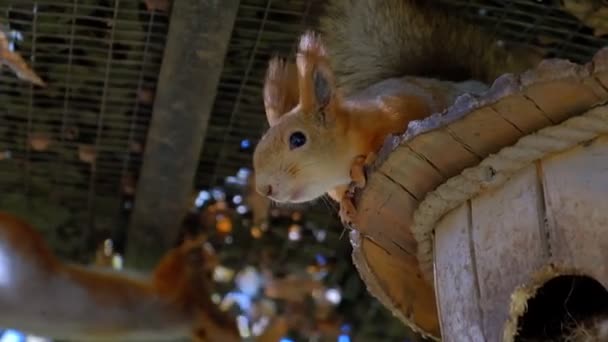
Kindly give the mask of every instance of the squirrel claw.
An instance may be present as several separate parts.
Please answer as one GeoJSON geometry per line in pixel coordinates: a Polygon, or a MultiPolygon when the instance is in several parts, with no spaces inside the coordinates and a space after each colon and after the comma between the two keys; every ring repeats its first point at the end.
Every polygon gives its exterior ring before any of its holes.
{"type": "Polygon", "coordinates": [[[356,158],[351,166],[350,175],[352,181],[352,185],[356,188],[360,189],[365,187],[366,183],[365,169],[364,169],[366,157],[360,156],[356,158]]]}
{"type": "Polygon", "coordinates": [[[377,155],[374,153],[370,153],[366,156],[359,156],[356,158],[351,166],[350,174],[351,178],[351,183],[340,201],[340,210],[339,215],[342,222],[345,226],[351,227],[356,226],[355,219],[357,212],[353,201],[356,188],[357,189],[361,189],[365,187],[367,183],[366,170],[369,166],[371,166],[376,159],[377,155]]]}
{"type": "Polygon", "coordinates": [[[355,217],[357,213],[353,200],[352,192],[347,191],[342,199],[340,203],[340,209],[339,214],[341,221],[344,225],[348,227],[352,227],[355,223],[355,217]]]}
{"type": "Polygon", "coordinates": [[[376,159],[376,153],[370,153],[366,156],[360,156],[355,159],[351,167],[350,174],[353,186],[357,189],[361,189],[365,187],[367,182],[366,172],[365,171],[376,159]]]}

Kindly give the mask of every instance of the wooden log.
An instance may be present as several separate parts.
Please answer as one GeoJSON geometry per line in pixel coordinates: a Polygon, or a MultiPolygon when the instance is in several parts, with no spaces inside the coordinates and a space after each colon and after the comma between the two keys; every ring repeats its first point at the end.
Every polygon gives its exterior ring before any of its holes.
{"type": "Polygon", "coordinates": [[[143,162],[137,187],[135,204],[128,231],[126,257],[126,266],[146,270],[154,266],[164,252],[176,242],[179,224],[187,211],[197,167],[220,76],[239,4],[239,0],[212,1],[182,0],[173,2],[171,20],[152,118],[148,132],[143,162]]]}
{"type": "MultiPolygon", "coordinates": [[[[546,262],[549,251],[542,218],[545,189],[538,181],[537,160],[549,153],[562,152],[590,137],[595,138],[602,133],[604,116],[598,112],[575,122],[571,120],[608,100],[607,88],[608,50],[598,51],[592,63],[583,66],[560,60],[549,60],[520,76],[506,75],[497,80],[488,92],[478,97],[463,95],[450,109],[412,125],[403,136],[388,139],[375,164],[368,172],[368,186],[355,194],[357,209],[353,258],[370,292],[406,324],[429,337],[456,341],[499,340],[508,315],[508,309],[513,289],[529,280],[546,262]],[[553,130],[540,134],[538,130],[553,126],[553,130]],[[511,266],[503,263],[510,254],[511,266]],[[510,185],[500,188],[511,178],[510,185]],[[500,240],[513,242],[501,245],[500,240]],[[462,295],[468,297],[463,305],[462,295]]],[[[570,251],[577,251],[582,245],[575,245],[570,251]]]]}

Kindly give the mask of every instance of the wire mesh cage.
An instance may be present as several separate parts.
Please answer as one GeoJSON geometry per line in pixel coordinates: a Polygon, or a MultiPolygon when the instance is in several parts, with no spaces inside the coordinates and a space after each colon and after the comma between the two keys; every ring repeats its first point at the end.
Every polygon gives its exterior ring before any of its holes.
{"type": "Polygon", "coordinates": [[[474,0],[467,1],[459,0],[439,0],[445,4],[451,6],[457,11],[490,29],[505,40],[537,46],[541,49],[547,57],[566,58],[576,62],[586,62],[597,50],[605,45],[608,41],[605,35],[608,22],[608,14],[605,2],[600,1],[546,0],[520,0],[498,1],[474,0]]]}
{"type": "Polygon", "coordinates": [[[61,246],[71,240],[75,245],[65,249],[79,250],[91,232],[110,229],[120,217],[122,206],[129,204],[139,167],[152,107],[154,90],[162,58],[168,25],[168,15],[147,9],[145,3],[138,1],[98,1],[94,0],[38,1],[0,1],[0,18],[11,39],[11,46],[25,57],[49,86],[42,88],[19,81],[6,70],[1,74],[0,110],[1,192],[0,207],[8,208],[39,219],[39,224],[61,246]]]}
{"type": "MultiPolygon", "coordinates": [[[[210,121],[198,172],[197,185],[204,186],[221,184],[227,176],[235,173],[241,166],[250,164],[253,146],[266,128],[261,96],[262,81],[268,59],[273,54],[288,55],[293,52],[294,44],[304,28],[314,24],[317,17],[322,11],[324,1],[295,1],[249,0],[242,1],[233,33],[214,108],[210,121]]],[[[464,16],[482,25],[502,40],[536,46],[547,57],[567,58],[577,62],[587,61],[597,49],[607,44],[608,10],[601,1],[505,0],[437,0],[457,15],[464,16]]]]}
{"type": "MultiPolygon", "coordinates": [[[[2,206],[31,207],[36,197],[53,198],[56,205],[79,213],[79,217],[70,224],[88,228],[110,226],[100,221],[117,217],[125,205],[129,207],[140,164],[168,27],[168,14],[148,9],[145,1],[29,1],[0,1],[0,13],[12,40],[12,45],[31,61],[33,66],[48,82],[49,88],[40,88],[18,81],[5,70],[2,75],[2,100],[6,105],[0,118],[0,149],[3,161],[1,186],[5,194],[2,206]]],[[[260,93],[267,60],[272,54],[288,55],[293,52],[297,37],[305,27],[311,26],[322,9],[323,1],[303,0],[283,1],[261,0],[243,0],[240,4],[205,141],[196,181],[198,187],[222,184],[227,176],[233,175],[238,169],[251,163],[251,153],[257,139],[266,127],[260,93]]],[[[454,7],[457,13],[472,18],[505,39],[541,47],[548,57],[563,57],[582,62],[608,40],[603,36],[605,24],[598,2],[513,0],[509,1],[476,1],[441,0],[445,5],[454,7]]],[[[59,222],[62,210],[53,210],[59,222]]]]}
{"type": "Polygon", "coordinates": [[[226,176],[233,174],[244,165],[249,165],[253,146],[266,125],[261,105],[260,91],[268,60],[273,55],[291,55],[294,51],[297,37],[305,28],[313,23],[322,5],[322,1],[308,0],[276,1],[268,0],[242,0],[240,4],[227,55],[205,141],[197,178],[197,186],[220,185],[226,176]]]}

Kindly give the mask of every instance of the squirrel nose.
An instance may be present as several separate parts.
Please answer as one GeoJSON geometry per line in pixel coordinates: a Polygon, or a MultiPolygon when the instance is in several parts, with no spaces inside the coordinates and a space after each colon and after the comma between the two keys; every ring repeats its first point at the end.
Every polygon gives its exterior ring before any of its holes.
{"type": "Polygon", "coordinates": [[[273,192],[273,189],[271,185],[267,185],[265,186],[261,186],[258,188],[258,192],[263,195],[267,196],[271,196],[273,192]]]}

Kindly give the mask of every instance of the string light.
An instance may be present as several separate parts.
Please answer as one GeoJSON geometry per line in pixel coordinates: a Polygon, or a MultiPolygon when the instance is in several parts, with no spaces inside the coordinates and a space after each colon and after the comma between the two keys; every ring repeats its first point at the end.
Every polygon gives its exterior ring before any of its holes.
{"type": "Polygon", "coordinates": [[[112,258],[112,267],[115,269],[119,270],[123,269],[123,259],[121,255],[119,254],[114,254],[112,258]]]}
{"type": "Polygon", "coordinates": [[[103,245],[103,252],[105,256],[111,256],[113,253],[113,241],[110,239],[105,239],[103,245]]]}
{"type": "Polygon", "coordinates": [[[341,334],[338,338],[338,342],[350,342],[351,340],[349,336],[345,334],[341,334]]]}
{"type": "Polygon", "coordinates": [[[200,191],[196,199],[195,200],[195,205],[200,208],[201,207],[209,200],[211,199],[211,194],[207,191],[200,191]]]}
{"type": "Polygon", "coordinates": [[[326,236],[327,234],[325,230],[318,230],[315,232],[315,236],[318,242],[323,242],[326,238],[326,236]]]}
{"type": "Polygon", "coordinates": [[[249,176],[251,173],[251,171],[249,169],[245,168],[240,168],[237,173],[237,178],[241,179],[242,180],[246,180],[249,176]]]}
{"type": "Polygon", "coordinates": [[[297,225],[298,224],[294,224],[289,227],[288,237],[290,239],[288,240],[297,241],[301,239],[301,226],[297,225]]]}
{"type": "Polygon", "coordinates": [[[238,211],[236,212],[242,215],[247,213],[248,212],[248,208],[244,205],[239,205],[236,210],[238,211]]]}
{"type": "Polygon", "coordinates": [[[215,294],[212,294],[211,298],[212,302],[216,304],[217,305],[221,303],[221,296],[217,293],[213,293],[215,294]]]}
{"type": "Polygon", "coordinates": [[[252,329],[251,329],[254,336],[260,336],[264,331],[268,325],[270,321],[268,317],[267,316],[263,316],[256,322],[252,325],[252,329]]]}
{"type": "Polygon", "coordinates": [[[321,254],[316,254],[315,258],[318,264],[322,266],[326,264],[327,263],[327,259],[321,254]]]}
{"type": "Polygon", "coordinates": [[[262,234],[263,234],[262,230],[258,227],[255,227],[255,226],[251,228],[251,233],[252,237],[256,238],[257,239],[261,238],[262,234]]]}
{"type": "Polygon", "coordinates": [[[42,337],[30,335],[29,335],[27,336],[26,337],[25,342],[53,342],[50,339],[42,337]]]}
{"type": "Polygon", "coordinates": [[[21,333],[15,330],[5,330],[5,331],[0,340],[2,342],[19,342],[23,340],[25,336],[21,333]]]}
{"type": "Polygon", "coordinates": [[[251,143],[249,139],[245,139],[240,142],[240,146],[242,150],[246,150],[250,148],[251,147],[251,143]]]}
{"type": "Polygon", "coordinates": [[[338,305],[341,301],[341,294],[339,290],[334,288],[329,288],[325,293],[325,298],[331,303],[335,305],[338,305]]]}
{"type": "Polygon", "coordinates": [[[225,267],[221,265],[219,265],[214,268],[213,275],[213,277],[214,281],[224,283],[229,282],[233,279],[235,272],[235,271],[229,268],[225,267]]]}
{"type": "Polygon", "coordinates": [[[223,201],[225,198],[225,193],[219,188],[214,188],[211,193],[214,200],[219,201],[223,201]]]}
{"type": "Polygon", "coordinates": [[[301,213],[296,211],[297,212],[293,212],[291,216],[292,220],[297,222],[301,220],[302,219],[302,215],[301,213]]]}
{"type": "Polygon", "coordinates": [[[226,234],[231,232],[233,227],[232,226],[232,222],[228,217],[221,214],[220,214],[216,216],[216,228],[218,232],[222,233],[226,233],[226,234]]]}
{"type": "Polygon", "coordinates": [[[231,184],[242,184],[242,183],[237,177],[231,176],[227,176],[226,179],[226,183],[231,184]]]}
{"type": "Polygon", "coordinates": [[[240,315],[237,318],[237,326],[240,334],[242,338],[248,338],[252,335],[249,329],[249,321],[246,316],[240,315]]]}
{"type": "MultiPolygon", "coordinates": [[[[225,311],[237,309],[239,313],[235,320],[242,339],[263,335],[277,317],[290,315],[264,310],[260,307],[259,299],[266,300],[275,305],[280,305],[267,297],[266,291],[273,276],[274,271],[263,266],[259,268],[242,265],[232,269],[219,265],[213,269],[213,278],[216,283],[228,284],[235,284],[234,289],[227,293],[220,292],[209,295],[212,302],[219,306],[220,310],[225,311]]],[[[231,184],[224,188],[218,187],[199,192],[197,198],[197,204],[204,206],[209,218],[214,218],[217,233],[222,233],[224,246],[237,243],[233,234],[242,228],[248,230],[253,239],[262,239],[266,235],[271,236],[268,217],[259,220],[249,219],[247,214],[258,207],[249,208],[246,198],[247,190],[233,191],[242,185],[249,186],[252,171],[241,167],[235,175],[226,178],[226,184],[231,184]],[[235,213],[244,216],[234,216],[235,213]]],[[[308,222],[305,212],[294,210],[276,208],[271,206],[268,213],[270,217],[278,217],[292,221],[285,232],[287,240],[293,243],[305,239],[305,233],[311,232],[313,241],[321,242],[326,241],[330,234],[328,230],[322,229],[308,222]]],[[[320,286],[307,290],[321,310],[332,311],[343,300],[340,288],[328,288],[320,286]]],[[[333,264],[328,255],[321,252],[310,255],[316,258],[304,269],[311,280],[320,282],[329,274],[328,270],[333,264]]],[[[340,342],[350,342],[349,331],[342,330],[333,335],[340,342]]],[[[296,342],[285,335],[280,342],[296,342]]],[[[262,259],[266,261],[267,255],[262,250],[262,259]]]]}

